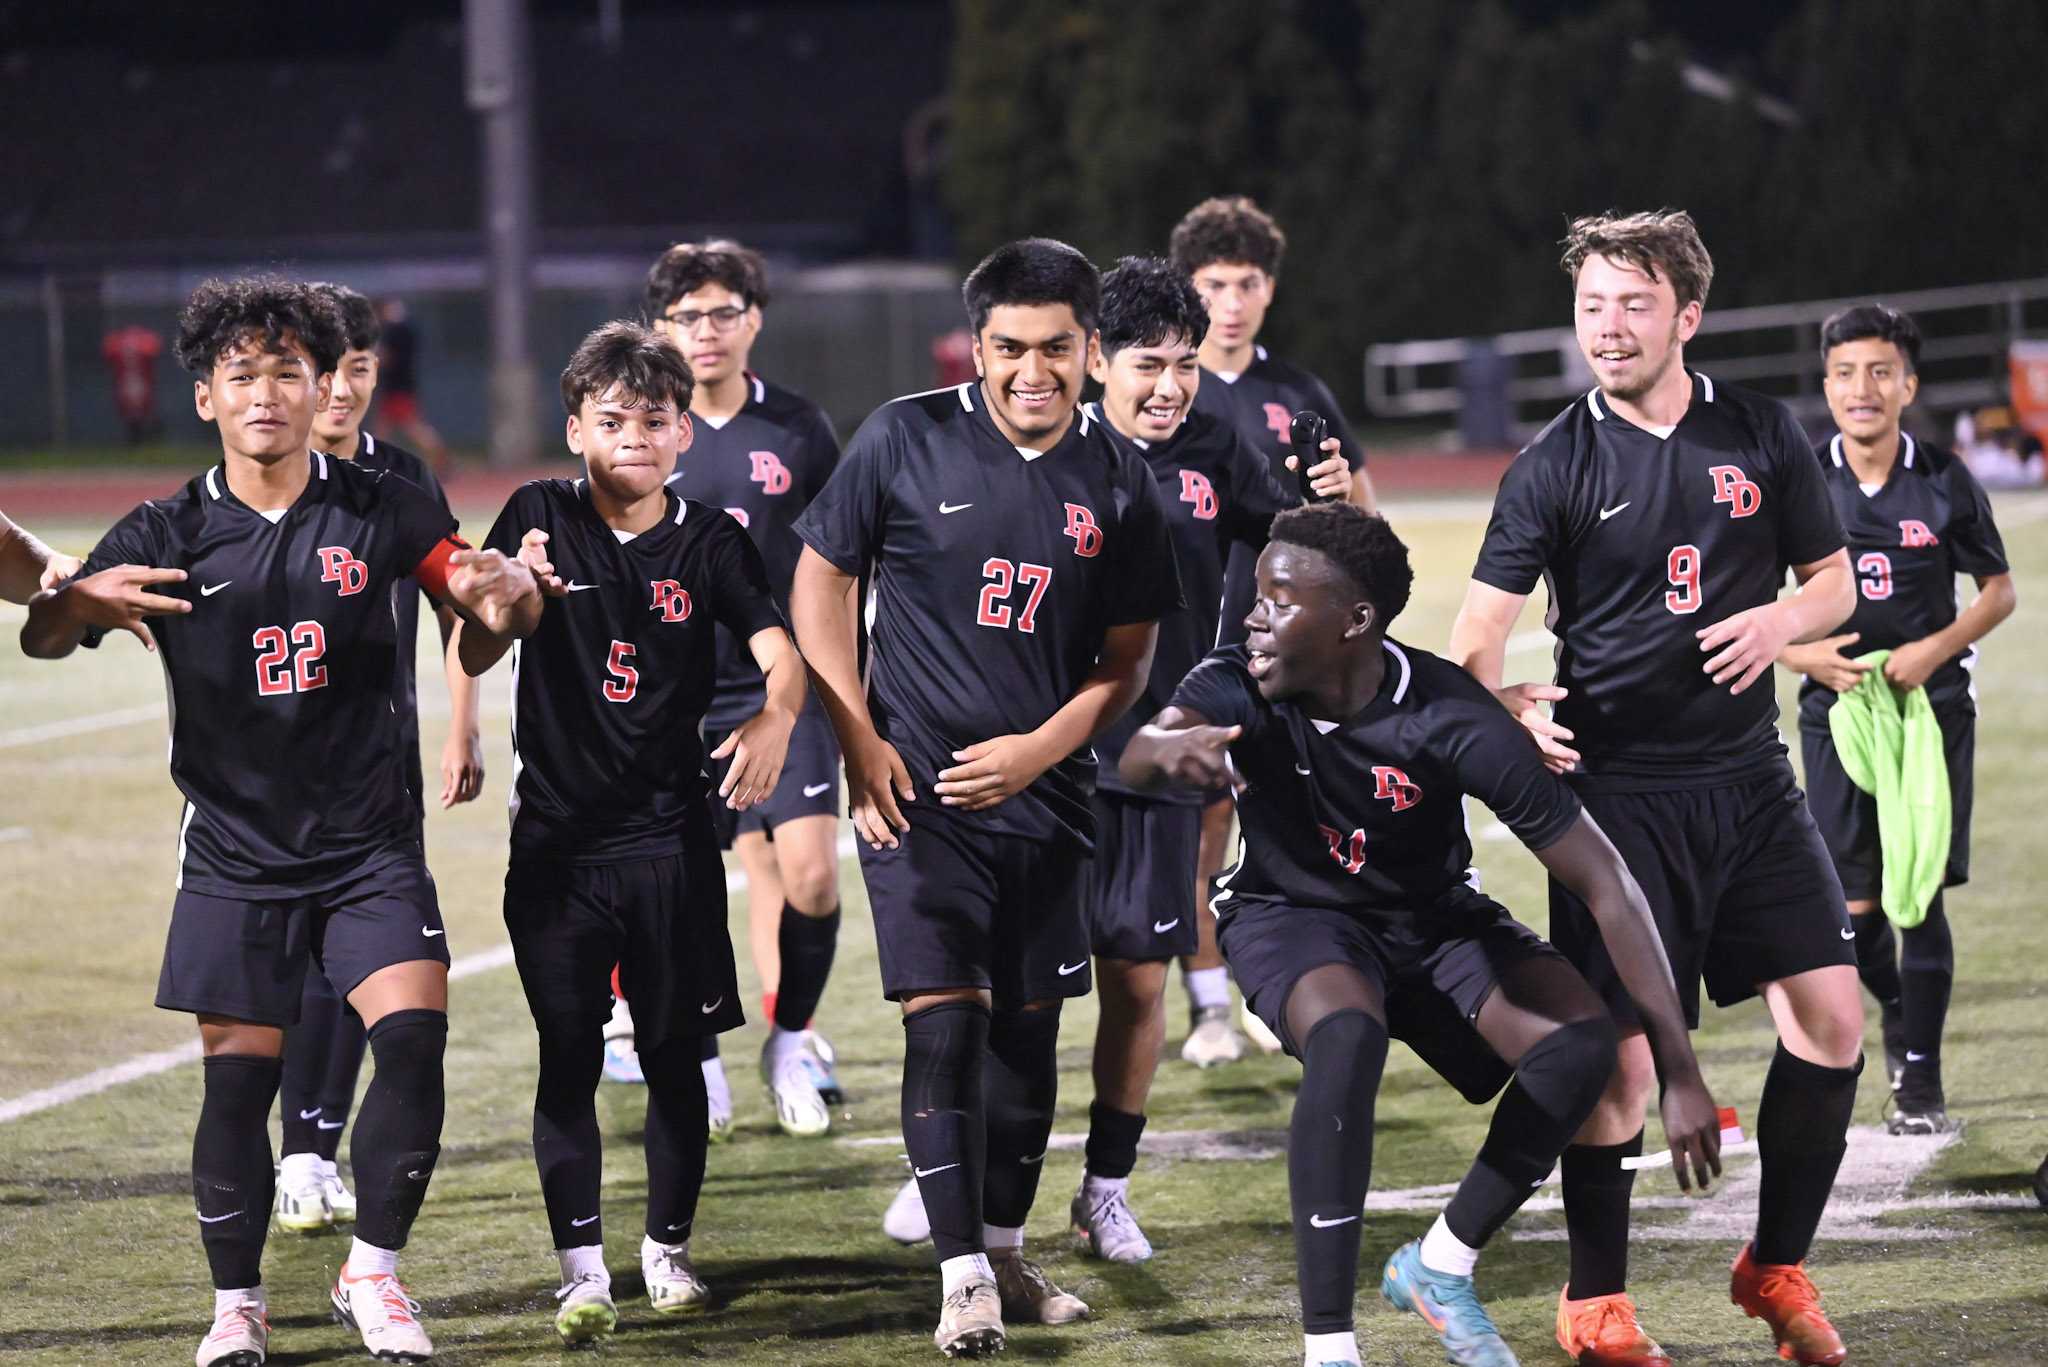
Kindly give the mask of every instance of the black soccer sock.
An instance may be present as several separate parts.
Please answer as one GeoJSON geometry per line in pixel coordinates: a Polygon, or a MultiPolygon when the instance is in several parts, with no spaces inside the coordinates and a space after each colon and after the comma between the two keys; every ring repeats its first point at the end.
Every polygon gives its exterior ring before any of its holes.
{"type": "Polygon", "coordinates": [[[335,1160],[354,1101],[357,1079],[368,1041],[359,1016],[345,1007],[335,1030],[318,1097],[321,1113],[317,1123],[318,1139],[316,1150],[321,1158],[330,1162],[335,1160]]]}
{"type": "Polygon", "coordinates": [[[901,1122],[906,1148],[920,1189],[938,1259],[983,1252],[983,1194],[987,1136],[983,1085],[991,1012],[976,1002],[950,1001],[904,1016],[905,1056],[901,1098],[901,1122]]]}
{"type": "Polygon", "coordinates": [[[305,974],[298,1024],[286,1029],[279,1096],[281,1123],[281,1156],[320,1152],[323,1133],[318,1124],[323,1117],[322,1087],[344,1004],[316,964],[305,974]]]}
{"type": "Polygon", "coordinates": [[[1312,1335],[1352,1331],[1364,1199],[1369,1185],[1376,1097],[1388,1050],[1387,1028],[1362,1010],[1340,1008],[1313,1024],[1302,1047],[1303,1073],[1289,1128],[1288,1177],[1304,1332],[1312,1335]]]}
{"type": "Polygon", "coordinates": [[[782,910],[778,936],[781,970],[773,1015],[775,1026],[786,1031],[804,1030],[813,1017],[826,986],[834,960],[841,919],[838,907],[823,917],[806,917],[785,903],[782,910]]]}
{"type": "Polygon", "coordinates": [[[1617,1145],[1568,1145],[1561,1154],[1562,1195],[1568,1229],[1570,1267],[1567,1295],[1577,1301],[1624,1291],[1628,1265],[1629,1209],[1635,1170],[1622,1167],[1622,1159],[1639,1157],[1644,1149],[1642,1131],[1617,1145]]]}
{"type": "Polygon", "coordinates": [[[1565,1024],[1527,1050],[1494,1113],[1486,1141],[1443,1214],[1449,1231],[1470,1248],[1481,1248],[1532,1195],[1596,1106],[1616,1061],[1616,1034],[1612,1022],[1605,1017],[1565,1024]]]}
{"type": "Polygon", "coordinates": [[[385,1014],[369,1031],[369,1045],[376,1066],[351,1138],[351,1157],[360,1203],[355,1235],[373,1247],[402,1250],[423,1201],[438,1155],[445,1108],[443,1064],[448,1029],[446,1013],[427,1009],[406,1009],[385,1014]]]}
{"type": "Polygon", "coordinates": [[[1897,1010],[1901,1001],[1902,987],[1896,942],[1890,920],[1881,910],[1851,915],[1850,919],[1855,938],[1855,949],[1859,979],[1879,1005],[1887,1010],[1897,1010]]]}
{"type": "Polygon", "coordinates": [[[1115,1179],[1128,1177],[1134,1168],[1139,1143],[1146,1124],[1146,1115],[1123,1112],[1096,1099],[1090,1106],[1090,1123],[1085,1149],[1085,1171],[1091,1176],[1115,1179]]]}
{"type": "Polygon", "coordinates": [[[697,1045],[687,1039],[672,1039],[640,1057],[648,1088],[648,1104],[644,1135],[648,1196],[645,1233],[658,1243],[677,1244],[689,1238],[706,1172],[708,1108],[697,1045]]]}
{"type": "Polygon", "coordinates": [[[1902,1002],[1908,1073],[1939,1083],[1941,1046],[1951,996],[1954,971],[1954,949],[1951,928],[1946,917],[1942,894],[1937,893],[1930,903],[1921,926],[1902,932],[1903,948],[1901,962],[1903,989],[1902,1002]]]}
{"type": "Polygon", "coordinates": [[[224,1054],[205,1057],[203,1103],[193,1138],[192,1177],[201,1237],[216,1290],[247,1289],[261,1284],[261,1261],[274,1193],[274,1176],[267,1123],[269,1111],[279,1089],[283,1063],[277,1058],[224,1054]]]}
{"type": "Polygon", "coordinates": [[[717,1034],[702,1036],[699,1042],[699,1063],[720,1059],[721,1055],[717,1034]]]}
{"type": "Polygon", "coordinates": [[[1752,1251],[1756,1263],[1793,1264],[1804,1260],[1812,1243],[1844,1153],[1862,1059],[1850,1068],[1833,1068],[1796,1058],[1780,1041],[1767,1074],[1758,1111],[1758,1145],[1761,1170],[1758,1222],[1752,1251]]]}
{"type": "MultiPolygon", "coordinates": [[[[540,1031],[539,1066],[532,1131],[533,1147],[552,1238],[557,1249],[601,1244],[600,1196],[603,1146],[594,1102],[604,1055],[600,1031],[566,1022],[551,1023],[540,1031]]],[[[700,1074],[692,1079],[700,1096],[703,1090],[700,1074]]]]}
{"type": "Polygon", "coordinates": [[[988,1040],[988,1060],[983,1076],[986,1107],[986,1172],[984,1180],[984,1221],[999,1228],[1024,1226],[1037,1191],[1052,1128],[1057,1092],[1057,1048],[1061,1009],[1058,1005],[1036,1010],[997,1011],[992,1016],[988,1040]]]}

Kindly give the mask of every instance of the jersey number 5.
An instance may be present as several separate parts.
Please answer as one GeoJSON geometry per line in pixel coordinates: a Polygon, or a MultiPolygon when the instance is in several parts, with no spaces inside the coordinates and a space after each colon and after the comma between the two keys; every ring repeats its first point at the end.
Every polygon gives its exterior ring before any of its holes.
{"type": "Polygon", "coordinates": [[[639,678],[639,670],[632,663],[637,649],[632,643],[615,640],[611,643],[606,669],[612,677],[603,683],[602,692],[606,700],[616,703],[628,702],[636,695],[639,678]]]}
{"type": "Polygon", "coordinates": [[[1670,612],[1681,615],[1691,614],[1698,610],[1703,600],[1701,589],[1701,553],[1698,547],[1690,544],[1684,544],[1672,548],[1667,557],[1667,580],[1674,587],[1665,594],[1665,605],[1670,612]]]}
{"type": "Polygon", "coordinates": [[[259,696],[274,696],[314,690],[328,685],[328,671],[319,662],[325,651],[324,629],[318,621],[307,620],[294,624],[289,630],[275,625],[260,628],[253,634],[252,645],[258,653],[256,662],[259,696]]]}
{"type": "Polygon", "coordinates": [[[989,582],[981,589],[976,624],[1001,629],[1011,627],[1014,611],[1007,601],[1018,584],[1028,586],[1029,592],[1025,604],[1014,612],[1015,628],[1027,634],[1035,632],[1035,616],[1053,574],[1051,567],[1028,563],[1014,563],[1005,559],[993,557],[984,562],[983,575],[989,582]]]}

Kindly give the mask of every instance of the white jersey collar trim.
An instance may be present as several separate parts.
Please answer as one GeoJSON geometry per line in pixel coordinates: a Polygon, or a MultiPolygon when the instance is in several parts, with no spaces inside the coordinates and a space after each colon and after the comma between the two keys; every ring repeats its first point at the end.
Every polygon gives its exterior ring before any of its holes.
{"type": "Polygon", "coordinates": [[[218,500],[222,497],[216,478],[219,466],[209,468],[205,477],[205,486],[213,499],[218,500]]]}
{"type": "Polygon", "coordinates": [[[1383,645],[1398,661],[1400,668],[1400,676],[1392,697],[1392,702],[1397,705],[1403,701],[1412,679],[1412,666],[1404,651],[1390,640],[1383,639],[1383,645]]]}

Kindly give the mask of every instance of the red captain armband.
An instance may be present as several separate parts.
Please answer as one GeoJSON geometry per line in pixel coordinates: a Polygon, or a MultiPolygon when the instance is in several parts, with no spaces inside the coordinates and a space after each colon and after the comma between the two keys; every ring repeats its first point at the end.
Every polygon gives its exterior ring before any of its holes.
{"type": "Polygon", "coordinates": [[[447,585],[450,572],[450,559],[457,551],[473,549],[456,534],[449,534],[436,544],[414,569],[412,577],[435,598],[444,602],[448,601],[447,585]]]}

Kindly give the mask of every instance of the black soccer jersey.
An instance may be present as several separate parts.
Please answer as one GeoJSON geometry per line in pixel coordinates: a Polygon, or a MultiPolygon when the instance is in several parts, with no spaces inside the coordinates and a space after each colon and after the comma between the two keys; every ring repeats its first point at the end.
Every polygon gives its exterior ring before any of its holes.
{"type": "Polygon", "coordinates": [[[663,517],[654,527],[623,541],[591,505],[585,479],[531,481],[513,494],[485,542],[511,556],[530,529],[548,532],[547,554],[569,592],[547,602],[538,629],[514,648],[512,843],[515,858],[542,856],[583,865],[663,857],[682,852],[687,806],[704,801],[708,785],[698,728],[715,690],[714,632],[721,625],[743,640],[780,622],[759,552],[734,520],[715,508],[668,493],[663,517]]]}
{"type": "MultiPolygon", "coordinates": [[[[1068,702],[1093,670],[1109,627],[1160,620],[1182,607],[1171,534],[1151,472],[1098,421],[1081,411],[1057,446],[1043,453],[1020,451],[989,418],[978,382],[889,402],[863,423],[830,481],[797,523],[797,535],[843,573],[873,573],[876,599],[868,699],[878,732],[900,751],[919,797],[906,814],[940,803],[932,785],[958,749],[995,737],[1032,731],[1068,702]]],[[[1091,841],[1094,759],[1085,746],[995,809],[965,816],[991,832],[1037,839],[1091,841]]]]}
{"type": "Polygon", "coordinates": [[[1526,596],[1542,578],[1551,596],[1546,622],[1556,636],[1556,682],[1570,691],[1554,715],[1575,733],[1583,782],[1674,788],[1722,783],[1783,758],[1774,693],[1765,679],[1736,696],[1706,674],[1696,631],[1777,598],[1789,566],[1819,561],[1843,547],[1840,526],[1806,438],[1782,402],[1694,374],[1694,396],[1680,422],[1662,438],[1621,418],[1594,390],[1572,405],[1517,456],[1502,481],[1472,577],[1504,591],[1526,596]]]}
{"type": "MultiPolygon", "coordinates": [[[[1919,444],[1902,433],[1900,450],[1886,483],[1866,492],[1844,454],[1839,434],[1817,450],[1823,476],[1846,535],[1858,590],[1854,614],[1831,634],[1860,633],[1848,650],[1852,657],[1922,639],[1951,625],[1957,617],[1956,575],[1990,576],[2008,573],[2008,562],[1987,495],[1964,463],[1947,451],[1919,444]]],[[[1977,659],[1975,647],[1938,667],[1924,686],[1935,708],[1975,712],[1970,673],[1977,659]]],[[[1834,693],[1807,677],[1800,689],[1801,725],[1824,729],[1834,693]]]]}
{"type": "Polygon", "coordinates": [[[1241,646],[1219,648],[1184,680],[1171,702],[1216,724],[1243,727],[1229,754],[1244,787],[1235,800],[1242,834],[1239,863],[1224,879],[1216,908],[1226,916],[1235,904],[1260,902],[1335,909],[1367,917],[1423,917],[1446,894],[1469,883],[1472,854],[1462,799],[1474,795],[1533,850],[1553,844],[1569,830],[1582,808],[1575,794],[1546,769],[1532,739],[1476,680],[1446,660],[1388,639],[1385,677],[1376,696],[1361,712],[1340,722],[1312,718],[1296,702],[1270,703],[1259,692],[1241,646]]]}
{"type": "Polygon", "coordinates": [[[236,499],[217,465],[168,498],[142,504],[107,533],[86,562],[82,575],[125,564],[185,569],[189,579],[154,591],[193,602],[192,613],[149,619],[167,677],[171,708],[171,773],[187,800],[179,835],[179,887],[237,900],[281,899],[322,893],[415,846],[419,818],[402,768],[403,710],[391,587],[422,564],[454,532],[454,520],[423,491],[403,480],[314,453],[307,489],[275,522],[236,499]]]}
{"type": "MultiPolygon", "coordinates": [[[[1290,426],[1293,413],[1306,409],[1320,413],[1329,422],[1329,433],[1340,440],[1342,455],[1354,470],[1365,463],[1365,454],[1345,421],[1343,410],[1322,380],[1304,369],[1270,356],[1265,347],[1255,345],[1253,363],[1232,380],[1206,368],[1194,402],[1195,411],[1215,415],[1232,424],[1252,448],[1265,456],[1275,479],[1290,489],[1299,490],[1299,477],[1284,464],[1292,452],[1290,426]]],[[[1243,622],[1255,597],[1256,547],[1238,546],[1229,553],[1218,643],[1242,642],[1246,634],[1243,622]]]]}
{"type": "MultiPolygon", "coordinates": [[[[745,528],[762,555],[778,605],[786,611],[789,588],[802,545],[792,528],[798,515],[824,485],[839,458],[839,442],[825,413],[809,400],[748,373],[747,400],[738,413],[718,425],[692,414],[694,436],[669,484],[684,497],[724,509],[745,528]]],[[[718,637],[717,690],[705,724],[718,731],[737,727],[760,710],[766,695],[763,678],[743,642],[722,631],[718,637]]]]}
{"type": "MultiPolygon", "coordinates": [[[[1265,545],[1274,514],[1302,502],[1295,486],[1275,480],[1264,460],[1226,420],[1197,411],[1164,443],[1151,444],[1110,431],[1113,439],[1129,447],[1152,471],[1168,518],[1186,607],[1163,618],[1145,693],[1095,743],[1102,789],[1130,793],[1115,768],[1130,737],[1167,704],[1180,681],[1214,648],[1226,558],[1236,548],[1248,549],[1254,556],[1265,545]]],[[[1205,795],[1177,792],[1142,797],[1188,805],[1205,803],[1205,795]]],[[[1091,405],[1091,414],[1101,422],[1101,414],[1091,405]]]]}

